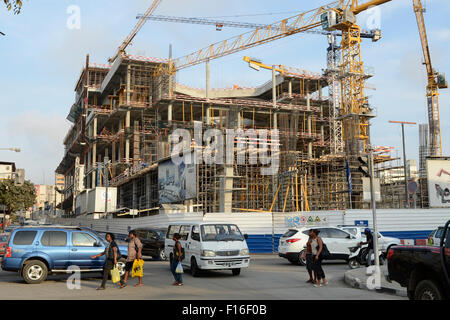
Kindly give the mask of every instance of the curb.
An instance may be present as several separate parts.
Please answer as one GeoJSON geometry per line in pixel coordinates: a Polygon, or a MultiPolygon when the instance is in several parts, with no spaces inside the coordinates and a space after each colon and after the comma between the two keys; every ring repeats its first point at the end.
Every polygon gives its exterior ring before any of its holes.
{"type": "Polygon", "coordinates": [[[377,289],[374,290],[367,287],[365,279],[361,279],[351,273],[354,270],[350,270],[345,272],[344,277],[344,282],[350,286],[354,288],[367,290],[371,291],[375,291],[379,293],[387,293],[392,294],[403,297],[407,297],[407,294],[405,289],[395,289],[381,286],[381,288],[377,289]]]}

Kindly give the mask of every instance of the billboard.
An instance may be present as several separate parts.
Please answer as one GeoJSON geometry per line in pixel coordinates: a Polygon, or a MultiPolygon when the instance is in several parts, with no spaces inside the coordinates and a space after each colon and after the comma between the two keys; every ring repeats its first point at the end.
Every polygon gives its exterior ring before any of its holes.
{"type": "Polygon", "coordinates": [[[450,207],[450,160],[427,160],[427,173],[428,187],[429,201],[430,207],[450,207]]]}
{"type": "Polygon", "coordinates": [[[196,168],[194,164],[186,164],[183,162],[179,165],[174,164],[171,160],[167,160],[158,164],[158,180],[159,204],[181,203],[185,200],[196,198],[197,194],[197,189],[196,168]]]}

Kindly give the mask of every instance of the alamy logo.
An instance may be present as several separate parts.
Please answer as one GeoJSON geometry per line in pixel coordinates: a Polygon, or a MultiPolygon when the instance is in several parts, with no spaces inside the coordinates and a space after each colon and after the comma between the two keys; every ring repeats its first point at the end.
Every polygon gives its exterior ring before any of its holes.
{"type": "Polygon", "coordinates": [[[237,165],[257,165],[259,160],[261,175],[273,175],[277,174],[279,166],[279,131],[276,129],[269,130],[241,129],[225,129],[225,137],[222,130],[214,129],[208,129],[203,133],[201,122],[194,122],[194,137],[193,141],[189,130],[183,129],[176,129],[172,134],[170,140],[172,146],[171,157],[173,163],[179,165],[184,162],[186,164],[221,164],[234,165],[236,160],[237,165]]]}

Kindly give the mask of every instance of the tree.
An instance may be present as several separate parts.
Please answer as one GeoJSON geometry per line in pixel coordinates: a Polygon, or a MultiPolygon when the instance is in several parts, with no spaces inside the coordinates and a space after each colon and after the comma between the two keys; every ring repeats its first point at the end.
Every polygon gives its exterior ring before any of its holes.
{"type": "Polygon", "coordinates": [[[22,1],[20,0],[3,0],[9,12],[12,8],[15,14],[19,14],[21,10],[22,6],[22,1]]]}
{"type": "MultiPolygon", "coordinates": [[[[26,210],[33,206],[36,200],[36,191],[33,184],[26,180],[22,186],[15,186],[13,180],[7,179],[0,181],[0,205],[4,205],[6,208],[6,214],[11,215],[15,212],[19,210],[26,210]]],[[[5,223],[3,223],[3,228],[5,227],[5,223]]]]}

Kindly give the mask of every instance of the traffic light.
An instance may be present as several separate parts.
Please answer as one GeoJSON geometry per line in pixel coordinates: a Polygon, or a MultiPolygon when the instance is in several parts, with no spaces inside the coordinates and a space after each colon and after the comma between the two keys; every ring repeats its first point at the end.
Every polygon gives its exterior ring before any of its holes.
{"type": "Polygon", "coordinates": [[[366,177],[370,177],[369,160],[368,156],[359,156],[358,159],[361,164],[358,168],[359,171],[366,177]]]}

